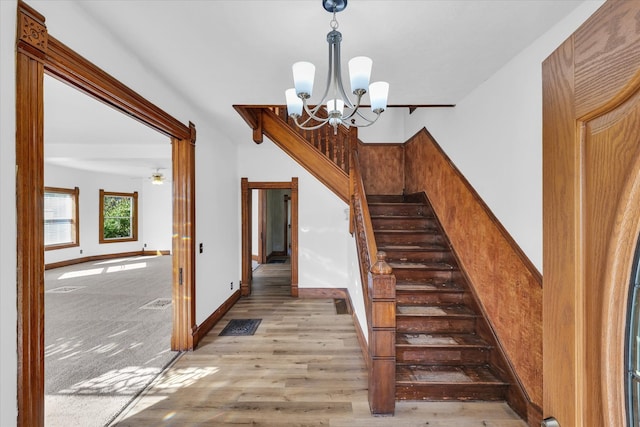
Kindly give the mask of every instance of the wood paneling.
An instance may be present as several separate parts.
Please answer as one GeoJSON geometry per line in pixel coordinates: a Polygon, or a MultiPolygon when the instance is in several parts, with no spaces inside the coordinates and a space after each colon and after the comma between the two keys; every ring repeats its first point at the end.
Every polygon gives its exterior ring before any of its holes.
{"type": "Polygon", "coordinates": [[[461,266],[465,271],[482,310],[489,321],[506,355],[531,402],[540,407],[542,403],[542,297],[541,276],[524,255],[460,173],[429,134],[424,129],[406,143],[405,162],[405,186],[408,193],[425,192],[455,250],[461,266]]]}
{"type": "Polygon", "coordinates": [[[368,144],[358,143],[358,154],[361,160],[360,166],[365,189],[367,194],[403,194],[404,184],[404,148],[402,144],[368,144]]]}
{"type": "Polygon", "coordinates": [[[556,417],[561,424],[582,427],[597,425],[627,426],[625,410],[624,367],[626,312],[633,256],[640,229],[640,89],[640,28],[637,24],[640,8],[639,2],[608,1],[571,37],[543,63],[544,234],[545,296],[545,372],[544,415],[556,417]]]}

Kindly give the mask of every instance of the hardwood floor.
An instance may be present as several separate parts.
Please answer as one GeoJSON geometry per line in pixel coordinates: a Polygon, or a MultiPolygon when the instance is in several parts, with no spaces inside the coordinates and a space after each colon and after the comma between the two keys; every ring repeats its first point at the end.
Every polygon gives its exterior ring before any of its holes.
{"type": "Polygon", "coordinates": [[[352,319],[348,314],[338,315],[332,299],[300,299],[288,297],[290,272],[285,264],[263,265],[254,272],[253,294],[249,297],[242,298],[202,341],[196,351],[184,355],[142,395],[140,399],[113,424],[119,426],[256,426],[274,427],[295,426],[374,427],[378,426],[481,427],[526,427],[525,423],[504,403],[446,402],[431,403],[406,401],[398,402],[395,417],[371,417],[367,400],[367,372],[358,343],[352,319]],[[261,318],[262,322],[253,336],[218,336],[229,319],[261,318]]]}

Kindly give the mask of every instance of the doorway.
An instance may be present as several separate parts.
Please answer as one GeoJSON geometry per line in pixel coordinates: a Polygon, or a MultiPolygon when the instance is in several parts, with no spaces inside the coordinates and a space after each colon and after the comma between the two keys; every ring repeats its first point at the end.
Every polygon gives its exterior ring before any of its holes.
{"type": "Polygon", "coordinates": [[[251,290],[253,267],[252,262],[268,263],[270,257],[275,260],[280,256],[289,260],[291,265],[291,296],[298,297],[298,179],[294,177],[290,182],[251,182],[246,178],[241,178],[242,242],[242,273],[241,296],[247,296],[251,295],[251,290]],[[269,204],[273,207],[272,211],[280,214],[268,216],[269,204]],[[258,212],[257,218],[258,224],[254,228],[254,212],[258,212]],[[257,210],[253,209],[255,203],[254,199],[257,199],[259,206],[257,210]],[[254,232],[259,234],[254,240],[254,232]],[[254,189],[257,197],[253,195],[254,189]],[[272,227],[267,222],[272,222],[272,227]],[[270,196],[272,201],[269,203],[270,196]]]}
{"type": "Polygon", "coordinates": [[[45,24],[45,17],[19,0],[17,19],[19,28],[28,28],[28,31],[19,31],[16,43],[16,152],[17,248],[18,374],[18,426],[41,427],[44,422],[44,222],[43,202],[44,190],[44,150],[43,111],[44,107],[43,80],[46,73],[132,117],[165,135],[171,140],[173,188],[172,295],[174,316],[171,344],[173,350],[192,350],[197,338],[193,333],[195,326],[195,243],[193,237],[195,226],[195,125],[186,126],[51,36],[45,24]]]}

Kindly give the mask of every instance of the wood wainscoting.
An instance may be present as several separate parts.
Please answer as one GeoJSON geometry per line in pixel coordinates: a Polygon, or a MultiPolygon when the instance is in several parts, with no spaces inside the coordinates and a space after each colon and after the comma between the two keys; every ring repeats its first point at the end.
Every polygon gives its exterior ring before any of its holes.
{"type": "Polygon", "coordinates": [[[471,186],[427,131],[424,129],[405,143],[405,188],[407,193],[425,192],[453,247],[457,257],[471,284],[471,288],[492,328],[504,353],[528,399],[527,417],[531,425],[539,425],[542,403],[542,279],[541,275],[471,186]]]}

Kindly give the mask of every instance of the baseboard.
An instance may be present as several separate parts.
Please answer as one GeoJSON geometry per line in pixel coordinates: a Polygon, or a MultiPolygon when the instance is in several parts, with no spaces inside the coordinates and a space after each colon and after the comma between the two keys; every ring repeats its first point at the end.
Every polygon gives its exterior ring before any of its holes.
{"type": "Polygon", "coordinates": [[[217,309],[204,321],[199,325],[193,333],[194,343],[194,350],[200,341],[220,320],[233,306],[240,298],[240,290],[238,289],[217,309]]]}
{"type": "Polygon", "coordinates": [[[172,251],[166,250],[159,250],[155,251],[144,250],[140,251],[118,253],[95,255],[71,259],[47,264],[45,264],[45,270],[57,268],[88,262],[119,258],[123,258],[137,256],[162,255],[170,255],[172,251]]]}
{"type": "Polygon", "coordinates": [[[360,346],[364,361],[368,369],[370,364],[368,344],[364,333],[356,316],[348,289],[344,288],[298,288],[299,298],[341,299],[345,299],[348,305],[348,310],[351,314],[359,345],[360,346]]]}

